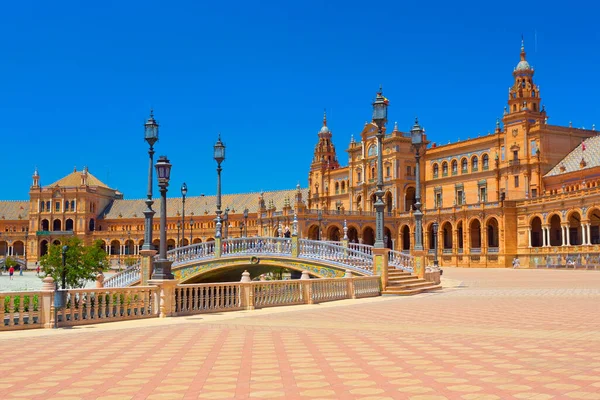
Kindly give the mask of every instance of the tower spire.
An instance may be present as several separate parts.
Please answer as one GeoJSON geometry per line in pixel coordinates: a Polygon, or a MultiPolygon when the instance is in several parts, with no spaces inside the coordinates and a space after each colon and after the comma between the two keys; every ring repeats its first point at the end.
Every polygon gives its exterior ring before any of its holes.
{"type": "Polygon", "coordinates": [[[323,126],[327,126],[327,120],[326,109],[324,109],[323,120],[323,126]]]}

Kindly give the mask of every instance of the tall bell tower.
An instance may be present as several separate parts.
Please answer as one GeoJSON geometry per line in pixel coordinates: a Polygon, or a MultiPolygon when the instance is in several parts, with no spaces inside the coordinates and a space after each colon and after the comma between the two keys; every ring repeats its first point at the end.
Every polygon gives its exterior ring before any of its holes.
{"type": "Polygon", "coordinates": [[[329,171],[339,168],[339,164],[334,146],[332,140],[332,134],[327,125],[327,119],[326,114],[324,111],[323,124],[318,134],[319,139],[314,151],[313,159],[309,173],[309,195],[308,202],[309,208],[314,207],[326,207],[327,201],[329,194],[329,171]]]}

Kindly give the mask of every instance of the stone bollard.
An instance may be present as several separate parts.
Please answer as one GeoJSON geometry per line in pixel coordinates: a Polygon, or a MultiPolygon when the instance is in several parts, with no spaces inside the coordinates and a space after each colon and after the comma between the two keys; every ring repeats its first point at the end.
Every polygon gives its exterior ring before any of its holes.
{"type": "Polygon", "coordinates": [[[42,291],[39,307],[41,322],[44,328],[54,328],[55,324],[54,315],[55,317],[54,308],[54,301],[53,297],[56,289],[55,283],[53,278],[47,275],[43,280],[41,291],[42,291]]]}
{"type": "Polygon", "coordinates": [[[101,273],[99,273],[96,277],[96,288],[104,288],[104,280],[105,278],[103,274],[101,273]]]}
{"type": "Polygon", "coordinates": [[[250,273],[246,270],[242,273],[242,277],[240,281],[241,282],[243,283],[250,282],[252,281],[250,275],[250,273]]]}
{"type": "Polygon", "coordinates": [[[314,304],[314,302],[312,294],[312,285],[309,273],[308,271],[304,270],[302,273],[300,280],[301,280],[302,288],[304,303],[307,304],[314,304]]]}
{"type": "Polygon", "coordinates": [[[161,318],[175,316],[177,311],[175,301],[175,292],[178,281],[174,279],[153,279],[148,281],[148,285],[157,286],[158,288],[157,298],[155,299],[153,312],[161,318]]]}
{"type": "Polygon", "coordinates": [[[347,293],[346,297],[349,299],[354,299],[356,298],[355,294],[354,283],[353,274],[351,270],[347,269],[345,272],[344,278],[347,279],[347,293]]]}

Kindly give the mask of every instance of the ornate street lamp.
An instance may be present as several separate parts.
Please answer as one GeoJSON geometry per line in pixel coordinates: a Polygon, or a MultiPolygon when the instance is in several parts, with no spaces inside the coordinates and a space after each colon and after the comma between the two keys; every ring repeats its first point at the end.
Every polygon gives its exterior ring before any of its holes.
{"type": "Polygon", "coordinates": [[[215,220],[216,222],[216,237],[220,238],[221,236],[221,197],[221,170],[222,172],[221,164],[225,159],[225,146],[222,141],[221,142],[220,133],[218,139],[214,146],[214,158],[217,163],[217,208],[216,212],[217,216],[215,220]]]}
{"type": "Polygon", "coordinates": [[[176,224],[177,230],[177,243],[176,247],[180,247],[180,237],[181,221],[178,220],[176,224]]]}
{"type": "Polygon", "coordinates": [[[27,269],[27,251],[28,243],[29,227],[26,227],[25,234],[25,238],[24,255],[25,269],[27,269]]]}
{"type": "Polygon", "coordinates": [[[245,208],[243,213],[244,219],[244,237],[247,237],[247,222],[249,211],[247,208],[245,208]]]}
{"type": "Polygon", "coordinates": [[[434,266],[438,268],[438,228],[439,226],[437,221],[434,221],[432,225],[434,240],[434,266]]]}
{"type": "Polygon", "coordinates": [[[318,229],[318,239],[316,240],[321,240],[321,225],[323,217],[322,216],[322,210],[318,210],[317,213],[317,218],[319,226],[318,229]]]}
{"type": "MultiPolygon", "coordinates": [[[[182,236],[182,243],[180,244],[183,244],[183,238],[185,238],[185,202],[187,191],[188,191],[186,183],[184,182],[181,187],[182,201],[182,217],[181,221],[182,233],[181,238],[182,236]]],[[[179,240],[178,242],[178,247],[179,245],[179,240]]]]}
{"type": "Polygon", "coordinates": [[[189,245],[192,245],[193,241],[193,232],[194,222],[192,218],[190,218],[190,238],[189,245]]]}
{"type": "Polygon", "coordinates": [[[67,271],[66,268],[66,264],[67,252],[69,247],[65,244],[62,248],[62,265],[63,267],[61,271],[61,277],[62,289],[65,290],[66,288],[66,275],[67,271]]]}
{"type": "Polygon", "coordinates": [[[228,238],[228,232],[229,228],[228,219],[228,214],[230,210],[228,206],[225,210],[224,215],[223,221],[225,230],[224,233],[223,237],[224,239],[228,238]]]}
{"type": "Polygon", "coordinates": [[[145,221],[144,242],[142,249],[145,250],[154,250],[152,243],[153,217],[155,213],[152,209],[153,201],[152,197],[153,169],[153,159],[154,151],[153,146],[159,139],[159,126],[153,116],[153,110],[151,110],[149,118],[145,124],[145,139],[149,145],[149,152],[148,150],[149,157],[148,180],[147,198],[145,202],[147,206],[146,210],[144,210],[145,221]]]}
{"type": "Polygon", "coordinates": [[[419,125],[418,118],[416,118],[415,123],[411,130],[411,141],[412,145],[415,150],[416,168],[415,167],[416,182],[415,205],[414,203],[415,210],[414,214],[415,220],[415,240],[414,251],[423,251],[422,234],[422,222],[423,214],[421,210],[421,194],[420,171],[420,158],[421,156],[420,151],[424,144],[423,135],[424,129],[419,125]]]}
{"type": "Polygon", "coordinates": [[[166,196],[168,184],[169,184],[171,167],[172,166],[166,156],[160,156],[155,166],[161,195],[160,229],[160,245],[159,258],[155,263],[154,272],[152,276],[153,279],[173,279],[173,276],[171,272],[171,264],[173,263],[166,258],[167,243],[166,232],[167,200],[166,196]]]}
{"type": "Polygon", "coordinates": [[[383,128],[387,120],[387,113],[388,101],[382,94],[381,86],[373,105],[373,115],[372,120],[377,125],[378,129],[376,136],[377,140],[377,189],[375,193],[376,197],[376,201],[374,206],[376,211],[376,237],[374,245],[375,248],[384,248],[385,246],[383,238],[384,236],[384,210],[385,204],[383,200],[384,191],[383,190],[383,163],[382,159],[383,147],[382,143],[384,135],[383,132],[383,128]]]}

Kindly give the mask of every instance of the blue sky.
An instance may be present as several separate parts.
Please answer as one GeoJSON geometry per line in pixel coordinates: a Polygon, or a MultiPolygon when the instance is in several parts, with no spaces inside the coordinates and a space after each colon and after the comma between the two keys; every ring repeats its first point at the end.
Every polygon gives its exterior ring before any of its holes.
{"type": "Polygon", "coordinates": [[[501,116],[524,34],[528,60],[536,69],[535,78],[552,124],[590,127],[594,123],[600,128],[598,75],[600,30],[596,18],[600,7],[595,3],[520,3],[516,9],[509,3],[427,1],[423,2],[279,1],[179,2],[135,1],[69,2],[30,1],[6,2],[0,14],[0,99],[1,135],[4,163],[0,199],[27,199],[32,173],[37,165],[44,186],[87,164],[91,173],[124,193],[126,198],[144,198],[147,172],[147,146],[143,140],[143,124],[152,106],[161,129],[156,155],[167,155],[173,164],[170,195],[179,195],[180,184],[186,181],[191,195],[216,193],[216,171],[211,149],[220,131],[227,148],[227,158],[223,165],[223,192],[232,193],[292,188],[299,182],[304,186],[325,107],[341,164],[347,164],[346,150],[352,134],[358,135],[371,113],[371,102],[380,83],[390,101],[390,124],[397,120],[401,130],[408,130],[417,114],[430,139],[441,144],[493,131],[496,118],[501,116]]]}

